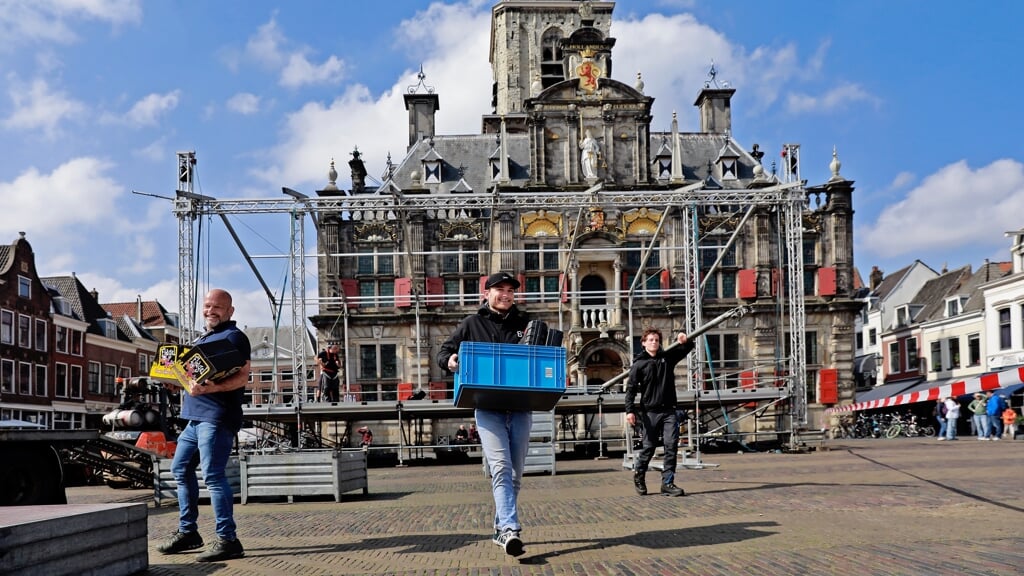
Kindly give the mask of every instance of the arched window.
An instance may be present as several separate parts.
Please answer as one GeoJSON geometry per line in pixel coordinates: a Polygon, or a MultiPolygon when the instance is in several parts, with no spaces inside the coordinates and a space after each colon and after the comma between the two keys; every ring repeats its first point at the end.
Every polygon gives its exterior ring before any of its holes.
{"type": "Polygon", "coordinates": [[[541,65],[541,75],[542,85],[545,89],[565,79],[564,75],[562,51],[560,45],[562,34],[561,30],[557,28],[551,28],[543,33],[541,45],[542,50],[541,65]]]}

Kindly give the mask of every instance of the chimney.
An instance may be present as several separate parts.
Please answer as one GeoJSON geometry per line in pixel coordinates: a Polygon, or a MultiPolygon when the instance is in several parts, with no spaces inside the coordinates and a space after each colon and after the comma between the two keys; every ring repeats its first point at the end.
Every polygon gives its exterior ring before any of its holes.
{"type": "Polygon", "coordinates": [[[731,133],[731,96],[735,93],[735,89],[729,88],[717,88],[705,87],[701,91],[695,103],[700,113],[700,132],[705,133],[712,133],[716,134],[731,133]]]}
{"type": "Polygon", "coordinates": [[[140,325],[143,323],[143,305],[141,295],[137,295],[137,320],[140,325]]]}
{"type": "Polygon", "coordinates": [[[882,271],[876,266],[873,266],[870,275],[870,280],[869,278],[871,292],[872,291],[876,290],[882,281],[884,276],[882,271]]]}
{"type": "Polygon", "coordinates": [[[99,299],[98,298],[98,291],[94,288],[89,292],[92,298],[98,303],[99,299]]]}
{"type": "Polygon", "coordinates": [[[409,149],[421,138],[427,139],[435,136],[435,114],[439,107],[439,96],[433,92],[433,87],[425,85],[424,80],[426,76],[421,67],[418,74],[419,84],[410,88],[409,93],[404,95],[405,106],[409,113],[409,149]]]}

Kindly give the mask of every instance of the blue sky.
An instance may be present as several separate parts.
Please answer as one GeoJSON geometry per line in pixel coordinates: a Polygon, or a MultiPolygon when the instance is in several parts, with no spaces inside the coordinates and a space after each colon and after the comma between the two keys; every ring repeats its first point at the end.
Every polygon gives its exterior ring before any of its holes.
{"type": "MultiPolygon", "coordinates": [[[[154,298],[177,310],[177,224],[168,201],[132,191],[171,197],[176,185],[176,150],[197,151],[197,192],[220,198],[280,197],[282,185],[308,193],[324,186],[332,157],[347,188],[349,153],[358,145],[371,175],[380,177],[388,153],[399,162],[407,141],[407,117],[401,97],[421,65],[439,96],[438,133],[476,133],[491,101],[488,41],[491,1],[287,2],[261,0],[154,2],[135,0],[0,0],[0,242],[13,242],[22,230],[32,244],[41,276],[75,273],[106,302],[154,298]]],[[[778,4],[689,0],[619,0],[613,23],[615,78],[629,82],[641,71],[647,94],[656,97],[653,129],[667,130],[675,110],[683,130],[695,130],[699,119],[693,104],[713,60],[720,80],[733,86],[733,137],[747,149],[757,142],[770,163],[785,142],[802,144],[801,175],[812,184],[825,182],[834,146],[842,163],[842,176],[855,181],[855,263],[865,277],[874,264],[889,274],[918,258],[936,270],[1009,259],[1006,231],[1024,228],[1024,118],[1014,97],[1024,84],[1018,72],[1024,3],[1008,0],[982,2],[795,0],[778,4]]],[[[201,223],[212,247],[202,249],[201,282],[229,288],[236,296],[237,320],[247,325],[270,325],[268,301],[219,220],[201,223]]],[[[281,291],[287,268],[288,220],[282,216],[235,216],[231,220],[274,292],[281,291]]]]}

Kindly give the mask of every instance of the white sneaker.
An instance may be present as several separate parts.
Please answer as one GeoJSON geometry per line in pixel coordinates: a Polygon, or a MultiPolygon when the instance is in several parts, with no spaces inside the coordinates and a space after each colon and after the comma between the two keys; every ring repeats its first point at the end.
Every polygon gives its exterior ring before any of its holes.
{"type": "Polygon", "coordinates": [[[945,437],[940,437],[936,440],[940,441],[944,441],[948,439],[945,437]]]}

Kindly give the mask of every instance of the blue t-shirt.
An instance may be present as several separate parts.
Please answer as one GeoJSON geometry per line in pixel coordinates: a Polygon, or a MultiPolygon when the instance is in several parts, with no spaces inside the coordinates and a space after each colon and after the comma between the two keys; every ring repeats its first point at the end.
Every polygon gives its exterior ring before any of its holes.
{"type": "MultiPolygon", "coordinates": [[[[245,396],[245,387],[236,390],[199,395],[199,396],[184,395],[181,417],[186,420],[222,424],[237,432],[242,426],[242,406],[245,396]]],[[[228,321],[220,324],[197,339],[193,344],[198,344],[227,339],[247,360],[251,354],[251,345],[246,335],[237,328],[235,321],[228,321]]]]}

